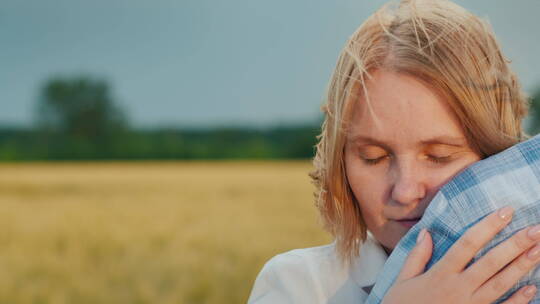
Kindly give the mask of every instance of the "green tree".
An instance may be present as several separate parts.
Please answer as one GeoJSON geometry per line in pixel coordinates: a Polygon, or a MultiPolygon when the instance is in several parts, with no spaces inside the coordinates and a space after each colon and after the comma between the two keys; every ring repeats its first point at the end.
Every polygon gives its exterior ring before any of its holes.
{"type": "Polygon", "coordinates": [[[105,81],[84,76],[72,78],[53,78],[46,82],[42,89],[38,102],[37,120],[40,132],[51,156],[62,158],[107,158],[114,155],[122,135],[127,129],[127,119],[119,107],[114,103],[109,86],[105,81]]]}

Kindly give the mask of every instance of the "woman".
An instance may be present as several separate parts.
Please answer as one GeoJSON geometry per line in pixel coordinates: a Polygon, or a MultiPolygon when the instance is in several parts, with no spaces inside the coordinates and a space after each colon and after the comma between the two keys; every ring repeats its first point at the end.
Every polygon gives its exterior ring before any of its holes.
{"type": "MultiPolygon", "coordinates": [[[[248,303],[360,303],[365,300],[388,255],[404,235],[419,219],[439,188],[459,172],[476,161],[501,151],[525,139],[520,122],[527,112],[527,103],[516,78],[502,54],[493,34],[486,23],[457,5],[445,0],[419,1],[403,1],[397,6],[385,6],[369,17],[351,37],[342,51],[330,83],[326,104],[322,107],[325,117],[314,163],[316,169],[311,175],[317,188],[317,204],[326,228],[336,239],[331,245],[290,251],[272,258],[265,266],[257,279],[248,303]]],[[[389,292],[393,298],[387,301],[414,299],[414,303],[433,302],[440,290],[458,290],[457,280],[440,269],[436,288],[423,289],[422,294],[410,295],[412,291],[428,287],[423,269],[429,259],[431,242],[429,231],[420,235],[415,255],[422,258],[408,260],[402,270],[414,273],[406,284],[396,284],[389,292]]],[[[452,248],[457,255],[442,258],[443,263],[462,263],[472,252],[471,243],[480,244],[487,235],[490,239],[511,220],[512,208],[504,208],[498,212],[487,217],[472,228],[452,248]]],[[[481,265],[484,271],[496,273],[502,260],[508,269],[530,270],[539,262],[537,256],[527,253],[536,250],[537,229],[528,229],[529,235],[522,233],[498,246],[513,246],[521,256],[514,261],[496,251],[481,265]]],[[[497,299],[515,283],[503,274],[478,282],[474,292],[464,294],[462,303],[489,303],[497,299]]],[[[535,286],[525,286],[504,303],[527,303],[536,293],[535,286]]],[[[444,303],[445,299],[439,297],[436,303],[444,303]]]]}

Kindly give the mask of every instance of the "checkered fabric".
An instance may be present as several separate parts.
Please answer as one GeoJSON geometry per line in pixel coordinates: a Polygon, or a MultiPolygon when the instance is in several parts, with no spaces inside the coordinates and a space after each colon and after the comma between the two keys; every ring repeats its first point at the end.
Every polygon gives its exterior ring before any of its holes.
{"type": "MultiPolygon", "coordinates": [[[[434,247],[432,258],[427,266],[428,269],[441,259],[446,252],[468,229],[487,215],[498,209],[507,205],[513,206],[515,210],[511,223],[503,230],[483,249],[475,256],[471,264],[492,248],[506,239],[521,229],[531,225],[540,223],[540,134],[502,152],[475,163],[459,174],[441,188],[426,210],[420,222],[415,225],[400,241],[385,264],[383,271],[379,274],[377,282],[365,303],[372,304],[381,302],[385,294],[391,286],[399,273],[409,253],[415,245],[417,235],[422,228],[427,228],[433,237],[434,247]]],[[[534,284],[540,289],[540,268],[536,268],[530,272],[512,288],[494,303],[499,303],[505,300],[518,289],[525,285],[534,284]]],[[[540,297],[538,293],[530,303],[540,303],[540,297]]]]}

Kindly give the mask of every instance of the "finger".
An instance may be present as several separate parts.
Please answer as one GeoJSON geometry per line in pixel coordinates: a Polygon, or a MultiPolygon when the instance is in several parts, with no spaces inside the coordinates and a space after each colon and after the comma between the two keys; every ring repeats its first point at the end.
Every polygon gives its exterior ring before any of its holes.
{"type": "Polygon", "coordinates": [[[433,268],[438,268],[444,272],[461,272],[464,268],[480,249],[510,222],[513,212],[513,208],[509,206],[506,206],[490,214],[473,226],[455,242],[445,255],[433,268]]]}
{"type": "Polygon", "coordinates": [[[525,228],[515,234],[510,238],[492,249],[475,263],[466,269],[463,273],[464,278],[474,286],[480,286],[505,266],[526,250],[535,245],[540,239],[540,225],[537,226],[525,228]]]}
{"type": "Polygon", "coordinates": [[[479,288],[473,295],[473,297],[477,297],[482,300],[486,300],[493,301],[503,295],[507,291],[522,277],[532,269],[540,260],[540,244],[538,244],[521,255],[510,264],[479,288]]]}
{"type": "Polygon", "coordinates": [[[533,298],[536,293],[537,289],[534,285],[529,285],[521,288],[517,291],[509,298],[504,302],[501,304],[520,304],[529,303],[533,298]]]}
{"type": "Polygon", "coordinates": [[[425,228],[420,231],[417,237],[417,242],[415,246],[411,251],[404,264],[396,280],[398,282],[412,278],[419,275],[423,273],[425,269],[427,263],[431,257],[433,248],[432,239],[430,234],[425,228]]]}

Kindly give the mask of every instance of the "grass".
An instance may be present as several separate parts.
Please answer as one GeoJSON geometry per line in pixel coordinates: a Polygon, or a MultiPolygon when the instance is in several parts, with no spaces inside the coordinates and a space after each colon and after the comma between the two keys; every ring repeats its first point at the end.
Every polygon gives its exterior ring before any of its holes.
{"type": "Polygon", "coordinates": [[[313,246],[327,243],[331,239],[321,230],[312,196],[313,188],[307,175],[311,167],[309,162],[150,162],[144,163],[118,163],[0,164],[0,303],[188,303],[245,303],[256,275],[266,260],[278,253],[294,248],[313,246]]]}

